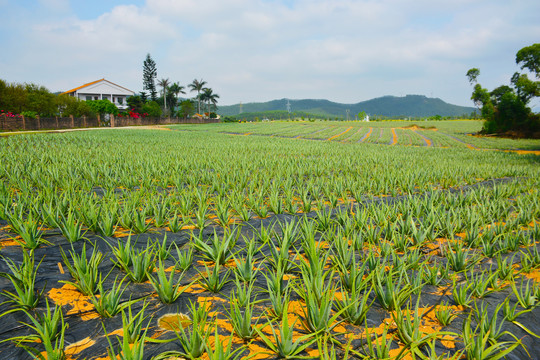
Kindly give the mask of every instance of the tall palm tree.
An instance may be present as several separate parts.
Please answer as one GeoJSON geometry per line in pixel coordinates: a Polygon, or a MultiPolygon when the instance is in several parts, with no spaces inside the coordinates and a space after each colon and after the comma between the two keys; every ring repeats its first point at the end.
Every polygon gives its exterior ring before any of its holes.
{"type": "Polygon", "coordinates": [[[162,90],[164,102],[164,109],[167,110],[166,95],[167,87],[168,87],[170,82],[168,78],[166,79],[162,78],[162,79],[158,81],[158,86],[162,87],[162,90]]]}
{"type": "Polygon", "coordinates": [[[178,95],[181,94],[186,94],[185,89],[185,87],[181,85],[177,82],[174,82],[176,83],[171,84],[168,89],[169,94],[173,94],[174,96],[174,104],[170,103],[172,109],[174,107],[177,105],[178,101],[178,95]]]}
{"type": "Polygon", "coordinates": [[[204,88],[202,93],[201,96],[208,104],[208,112],[210,112],[210,104],[213,104],[215,110],[218,101],[217,100],[219,97],[219,95],[213,92],[214,91],[210,88],[204,88]]]}
{"type": "Polygon", "coordinates": [[[187,86],[191,89],[190,92],[197,91],[198,111],[199,114],[200,112],[200,94],[202,90],[203,92],[204,86],[205,84],[206,86],[206,81],[194,79],[192,83],[187,86]]]}

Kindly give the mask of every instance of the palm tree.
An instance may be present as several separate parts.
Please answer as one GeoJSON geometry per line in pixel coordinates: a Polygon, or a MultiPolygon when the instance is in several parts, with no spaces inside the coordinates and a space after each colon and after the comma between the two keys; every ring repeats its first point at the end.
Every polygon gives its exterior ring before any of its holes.
{"type": "Polygon", "coordinates": [[[167,109],[166,96],[166,92],[167,88],[169,85],[169,80],[168,78],[166,79],[162,79],[158,81],[158,86],[162,87],[163,96],[164,102],[164,107],[165,111],[167,109]]]}
{"type": "Polygon", "coordinates": [[[191,89],[191,92],[196,91],[197,91],[198,109],[198,113],[200,113],[200,94],[203,89],[204,89],[204,85],[206,85],[206,82],[201,79],[201,80],[194,79],[192,83],[187,86],[191,89]]]}
{"type": "Polygon", "coordinates": [[[215,109],[217,104],[217,100],[219,97],[219,95],[215,93],[212,92],[214,91],[210,88],[205,88],[204,87],[202,95],[201,93],[201,99],[203,99],[208,103],[208,107],[207,109],[209,113],[210,111],[210,104],[213,104],[215,109]]]}
{"type": "Polygon", "coordinates": [[[174,83],[168,87],[168,90],[169,94],[173,94],[174,95],[174,99],[170,99],[171,100],[170,104],[172,108],[176,106],[178,102],[178,95],[181,94],[186,94],[185,89],[185,87],[181,85],[177,82],[174,83]],[[172,102],[174,100],[174,105],[172,102]]]}

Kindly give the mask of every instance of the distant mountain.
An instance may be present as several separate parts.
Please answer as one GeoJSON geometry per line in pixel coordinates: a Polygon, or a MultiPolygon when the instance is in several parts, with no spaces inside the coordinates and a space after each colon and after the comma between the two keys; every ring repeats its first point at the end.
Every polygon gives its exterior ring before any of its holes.
{"type": "MultiPolygon", "coordinates": [[[[388,117],[404,117],[408,116],[419,117],[440,115],[443,116],[459,116],[470,113],[476,110],[475,108],[455,105],[447,103],[438,98],[431,98],[421,95],[406,95],[405,97],[385,96],[353,104],[345,104],[333,102],[326,100],[306,99],[300,100],[282,99],[259,103],[247,103],[242,105],[242,113],[249,113],[282,110],[287,110],[287,101],[289,101],[292,113],[296,111],[331,117],[345,117],[348,109],[352,118],[362,110],[372,117],[378,115],[388,117]]],[[[226,106],[219,106],[218,111],[220,115],[226,116],[239,115],[240,104],[226,106]]]]}

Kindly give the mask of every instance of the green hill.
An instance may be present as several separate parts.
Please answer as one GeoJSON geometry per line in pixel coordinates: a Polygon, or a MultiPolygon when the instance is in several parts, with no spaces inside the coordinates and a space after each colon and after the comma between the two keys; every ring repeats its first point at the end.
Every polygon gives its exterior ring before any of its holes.
{"type": "MultiPolygon", "coordinates": [[[[445,116],[459,116],[472,113],[476,110],[475,108],[455,105],[447,103],[438,98],[431,98],[421,95],[406,95],[405,97],[385,96],[353,104],[345,104],[333,102],[326,100],[307,99],[299,100],[281,99],[258,103],[249,103],[243,104],[242,113],[257,113],[269,111],[283,111],[287,109],[287,101],[289,101],[292,112],[301,112],[323,116],[332,117],[345,117],[348,109],[350,112],[350,119],[363,110],[372,117],[376,116],[393,117],[426,117],[438,115],[445,116]]],[[[238,104],[227,106],[219,106],[218,111],[219,115],[228,116],[239,115],[240,105],[238,104]]]]}

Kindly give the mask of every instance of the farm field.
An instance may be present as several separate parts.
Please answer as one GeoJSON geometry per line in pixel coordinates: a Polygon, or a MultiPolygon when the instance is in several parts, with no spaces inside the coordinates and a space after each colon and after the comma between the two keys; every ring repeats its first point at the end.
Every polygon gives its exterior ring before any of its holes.
{"type": "Polygon", "coordinates": [[[540,141],[500,139],[467,135],[482,128],[478,121],[396,122],[320,122],[279,122],[166,126],[161,129],[117,129],[0,137],[0,287],[0,359],[157,359],[248,359],[309,358],[338,359],[494,359],[540,359],[540,172],[540,141]]]}

